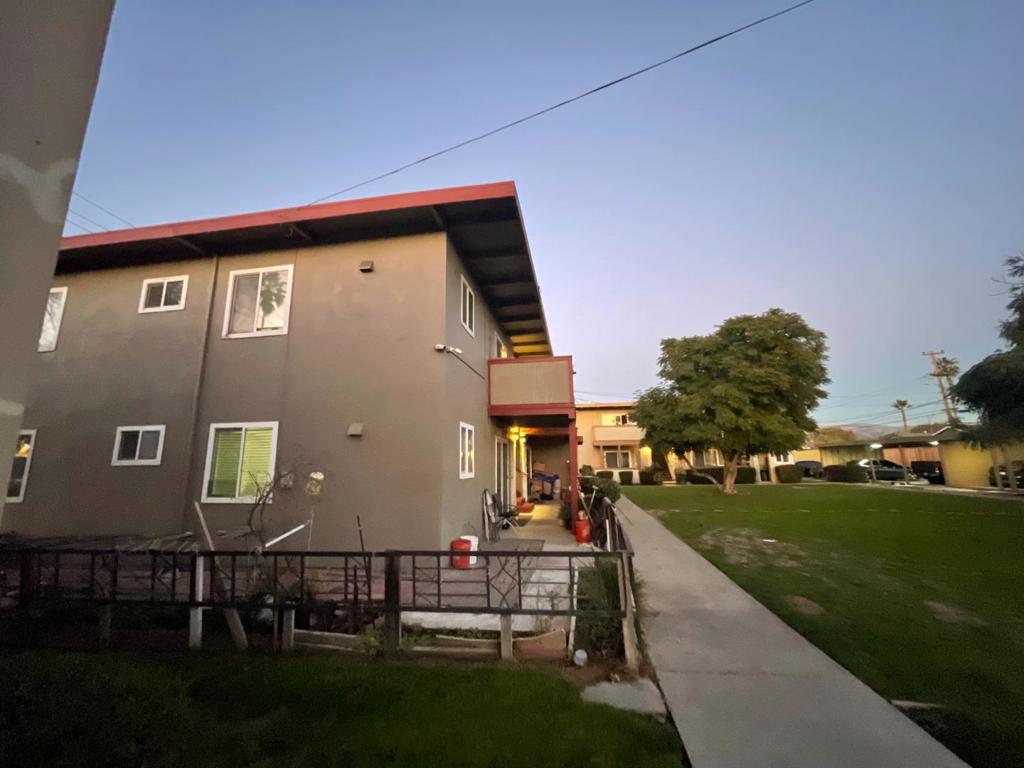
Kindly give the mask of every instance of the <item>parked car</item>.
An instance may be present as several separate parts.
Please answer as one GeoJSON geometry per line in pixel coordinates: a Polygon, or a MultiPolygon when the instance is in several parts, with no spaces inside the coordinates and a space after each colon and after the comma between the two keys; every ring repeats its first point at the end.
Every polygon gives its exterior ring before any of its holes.
{"type": "Polygon", "coordinates": [[[794,463],[794,466],[801,468],[804,477],[817,478],[821,478],[823,475],[823,467],[821,462],[812,460],[802,460],[794,463]]]}
{"type": "Polygon", "coordinates": [[[910,465],[911,469],[915,475],[926,480],[931,484],[945,484],[944,472],[940,461],[921,460],[923,461],[912,461],[910,465]]]}
{"type": "Polygon", "coordinates": [[[872,475],[871,465],[874,465],[873,475],[875,480],[886,481],[892,481],[915,480],[916,477],[913,472],[908,471],[905,476],[903,465],[884,459],[860,459],[862,460],[852,462],[863,468],[868,474],[869,479],[872,475]]]}
{"type": "MultiPolygon", "coordinates": [[[[1016,480],[1016,487],[1019,489],[1024,489],[1024,461],[1016,460],[1011,462],[1016,480]]],[[[1001,487],[1006,488],[1010,488],[1010,482],[1006,464],[999,466],[1001,487]]],[[[994,468],[990,467],[988,471],[988,481],[990,486],[996,486],[994,468]]]]}

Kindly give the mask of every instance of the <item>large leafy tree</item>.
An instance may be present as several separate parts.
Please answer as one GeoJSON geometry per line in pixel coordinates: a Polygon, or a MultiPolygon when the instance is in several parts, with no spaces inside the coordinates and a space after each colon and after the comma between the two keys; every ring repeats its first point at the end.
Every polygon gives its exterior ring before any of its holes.
{"type": "Polygon", "coordinates": [[[802,446],[806,433],[818,428],[810,413],[824,395],[823,385],[827,383],[825,334],[810,327],[800,315],[772,309],[760,315],[743,315],[728,319],[710,335],[662,340],[659,360],[661,384],[641,394],[633,413],[638,424],[646,429],[646,442],[655,450],[684,456],[686,451],[717,447],[725,460],[723,492],[734,493],[738,464],[745,456],[763,452],[782,453],[802,446]]]}
{"type": "Polygon", "coordinates": [[[985,446],[996,446],[1024,439],[1024,252],[1005,261],[1008,275],[1004,282],[1008,287],[1009,301],[1007,305],[1010,315],[1000,326],[1001,335],[1008,343],[1008,348],[991,354],[964,373],[952,388],[951,393],[956,401],[979,414],[979,425],[968,433],[971,439],[985,446]]]}

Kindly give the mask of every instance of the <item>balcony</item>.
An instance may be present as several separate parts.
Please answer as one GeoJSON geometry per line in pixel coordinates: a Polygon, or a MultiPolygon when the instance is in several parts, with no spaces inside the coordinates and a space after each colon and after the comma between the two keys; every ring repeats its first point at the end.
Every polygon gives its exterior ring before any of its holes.
{"type": "Polygon", "coordinates": [[[593,444],[598,445],[624,445],[641,442],[645,435],[645,431],[640,427],[633,424],[623,425],[601,425],[593,427],[593,444]]]}
{"type": "Polygon", "coordinates": [[[551,356],[495,359],[488,360],[489,414],[495,416],[564,415],[575,419],[575,411],[572,356],[551,356]]]}

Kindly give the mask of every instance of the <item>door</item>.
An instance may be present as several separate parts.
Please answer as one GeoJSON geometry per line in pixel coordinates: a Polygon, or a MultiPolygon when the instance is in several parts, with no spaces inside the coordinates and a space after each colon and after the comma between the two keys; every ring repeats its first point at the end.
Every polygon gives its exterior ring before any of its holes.
{"type": "Polygon", "coordinates": [[[510,442],[505,438],[497,436],[495,447],[495,492],[504,503],[511,503],[509,494],[511,483],[510,442]]]}

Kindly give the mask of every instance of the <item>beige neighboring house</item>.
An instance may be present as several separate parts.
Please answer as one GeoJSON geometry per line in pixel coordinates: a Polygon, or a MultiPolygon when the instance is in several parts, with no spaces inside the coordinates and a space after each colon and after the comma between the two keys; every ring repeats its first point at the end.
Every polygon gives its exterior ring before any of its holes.
{"type": "Polygon", "coordinates": [[[575,475],[576,439],[571,357],[554,357],[515,187],[505,182],[364,199],[64,238],[41,331],[32,388],[17,443],[0,531],[29,537],[174,534],[193,528],[192,503],[200,501],[213,529],[226,530],[244,525],[256,490],[279,474],[285,476],[268,508],[272,530],[281,531],[308,519],[314,503],[303,491],[310,471],[327,475],[316,503],[313,547],[338,550],[358,547],[357,514],[369,548],[438,548],[459,534],[481,534],[481,492],[487,487],[508,498],[525,489],[532,446],[565,452],[567,473],[575,475]]]}

